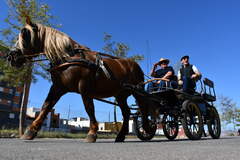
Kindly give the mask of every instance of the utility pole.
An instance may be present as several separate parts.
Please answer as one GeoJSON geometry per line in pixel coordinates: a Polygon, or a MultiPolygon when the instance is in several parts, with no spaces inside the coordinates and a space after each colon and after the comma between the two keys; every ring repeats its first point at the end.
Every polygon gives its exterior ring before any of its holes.
{"type": "Polygon", "coordinates": [[[151,53],[149,41],[148,39],[146,42],[146,47],[147,61],[147,69],[146,73],[148,73],[151,69],[151,62],[152,64],[151,59],[151,53]]]}
{"type": "Polygon", "coordinates": [[[69,125],[70,113],[70,106],[69,104],[68,113],[68,123],[67,124],[69,125]]]}

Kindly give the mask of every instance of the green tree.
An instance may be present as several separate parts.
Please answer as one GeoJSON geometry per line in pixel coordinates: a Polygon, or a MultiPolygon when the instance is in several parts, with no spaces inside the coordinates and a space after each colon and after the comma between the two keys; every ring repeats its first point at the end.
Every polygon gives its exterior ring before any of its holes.
{"type": "MultiPolygon", "coordinates": [[[[0,30],[2,40],[1,41],[2,45],[10,47],[14,45],[16,41],[17,36],[22,26],[25,25],[26,16],[29,16],[33,22],[38,23],[44,24],[44,25],[52,27],[58,27],[60,26],[52,23],[51,24],[51,20],[55,18],[50,14],[50,10],[49,6],[45,3],[40,3],[39,0],[7,0],[7,3],[9,7],[9,11],[7,16],[5,19],[5,21],[8,26],[8,28],[3,28],[5,29],[0,30]]],[[[22,84],[26,81],[25,75],[26,71],[28,76],[29,74],[29,65],[27,70],[25,66],[25,68],[17,69],[9,67],[3,67],[3,68],[2,72],[7,73],[0,77],[0,80],[3,80],[9,82],[13,85],[17,85],[22,84]]],[[[40,76],[44,78],[50,80],[48,71],[47,73],[48,64],[43,62],[37,62],[39,63],[34,63],[34,65],[30,65],[32,74],[31,81],[36,82],[37,80],[36,76],[40,76]]],[[[5,61],[1,63],[1,67],[6,66],[5,61]]]]}
{"type": "Polygon", "coordinates": [[[225,122],[228,126],[228,124],[232,124],[233,126],[233,128],[235,131],[237,123],[238,120],[237,120],[239,116],[239,111],[235,102],[233,102],[233,100],[228,97],[222,96],[218,98],[220,99],[220,105],[222,110],[222,114],[221,118],[223,122],[225,122]]]}
{"type": "Polygon", "coordinates": [[[236,112],[236,126],[239,127],[240,127],[240,109],[237,109],[236,112]]]}
{"type": "Polygon", "coordinates": [[[105,43],[103,48],[102,48],[105,53],[113,55],[118,57],[125,58],[129,58],[134,60],[135,61],[140,61],[144,59],[144,56],[140,54],[135,54],[131,56],[128,55],[130,48],[128,45],[122,42],[117,42],[112,40],[112,35],[108,34],[109,33],[104,33],[104,43],[105,43]]]}
{"type": "MultiPolygon", "coordinates": [[[[1,43],[4,46],[8,46],[9,49],[16,42],[16,38],[21,28],[25,23],[26,16],[29,16],[33,22],[43,24],[51,27],[55,27],[58,25],[50,25],[52,24],[50,20],[54,18],[50,13],[50,9],[48,5],[37,0],[7,0],[8,8],[9,6],[9,11],[5,21],[9,27],[4,29],[0,30],[2,36],[1,43]]],[[[25,118],[23,114],[26,110],[31,82],[36,82],[37,79],[36,76],[40,76],[46,79],[50,79],[47,72],[48,64],[43,62],[40,62],[32,64],[30,63],[24,67],[20,69],[13,68],[8,65],[5,60],[1,59],[0,62],[1,71],[5,74],[0,75],[0,80],[8,82],[11,85],[17,86],[22,85],[24,90],[21,107],[20,116],[20,127],[19,131],[21,136],[23,130],[21,127],[23,123],[25,118]]]]}
{"type": "MultiPolygon", "coordinates": [[[[130,48],[128,45],[122,42],[117,42],[112,40],[112,35],[108,34],[109,33],[104,33],[104,43],[105,43],[103,48],[102,48],[105,53],[119,57],[124,58],[129,58],[135,61],[140,61],[144,59],[144,56],[140,54],[135,54],[131,56],[128,56],[128,55],[130,48]]],[[[117,122],[116,110],[116,106],[114,106],[114,122],[117,122]]],[[[115,129],[118,130],[118,129],[119,128],[115,129]]],[[[116,104],[116,101],[115,102],[116,104]]]]}

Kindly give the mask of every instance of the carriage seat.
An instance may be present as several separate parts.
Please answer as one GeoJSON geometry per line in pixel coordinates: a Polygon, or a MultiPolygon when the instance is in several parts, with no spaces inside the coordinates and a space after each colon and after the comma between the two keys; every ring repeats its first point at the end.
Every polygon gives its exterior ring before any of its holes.
{"type": "Polygon", "coordinates": [[[202,97],[207,101],[212,102],[216,101],[216,97],[208,94],[202,94],[202,97]]]}
{"type": "Polygon", "coordinates": [[[203,82],[204,86],[202,94],[201,94],[203,98],[207,101],[211,102],[216,101],[216,96],[214,88],[214,82],[208,79],[209,78],[204,78],[203,82]]]}

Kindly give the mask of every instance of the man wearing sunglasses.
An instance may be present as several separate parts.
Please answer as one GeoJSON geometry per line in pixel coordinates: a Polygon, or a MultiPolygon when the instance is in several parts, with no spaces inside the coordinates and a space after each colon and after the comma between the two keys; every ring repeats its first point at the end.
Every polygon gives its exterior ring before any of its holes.
{"type": "Polygon", "coordinates": [[[165,79],[168,81],[162,80],[157,80],[149,82],[147,88],[147,90],[150,94],[153,91],[158,90],[158,91],[162,90],[166,90],[167,87],[176,88],[177,88],[177,83],[178,82],[174,81],[174,71],[172,67],[167,65],[169,64],[169,60],[164,58],[161,58],[159,62],[155,63],[152,70],[151,71],[150,75],[155,78],[160,78],[165,79]],[[160,67],[160,69],[156,70],[159,65],[160,67]]]}
{"type": "Polygon", "coordinates": [[[181,60],[182,66],[178,72],[178,75],[179,85],[182,85],[182,90],[187,93],[192,94],[195,92],[196,82],[197,80],[201,79],[201,74],[197,68],[197,67],[189,63],[189,56],[186,55],[181,58],[181,60]]]}

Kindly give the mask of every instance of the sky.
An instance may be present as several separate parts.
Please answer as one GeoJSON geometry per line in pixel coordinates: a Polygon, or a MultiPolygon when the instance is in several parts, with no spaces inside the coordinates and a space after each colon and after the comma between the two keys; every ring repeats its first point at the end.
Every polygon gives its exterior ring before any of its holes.
{"type": "MultiPolygon", "coordinates": [[[[126,43],[131,49],[128,55],[139,54],[143,54],[145,58],[140,64],[146,75],[149,74],[152,65],[158,61],[161,57],[169,59],[172,66],[179,63],[181,56],[188,54],[190,57],[190,63],[194,64],[199,69],[203,76],[213,80],[215,84],[215,89],[218,96],[222,95],[229,97],[240,106],[239,97],[240,83],[240,72],[239,68],[240,50],[240,1],[236,0],[135,0],[114,0],[83,0],[79,1],[73,0],[62,1],[56,0],[47,1],[41,0],[47,3],[51,9],[51,14],[57,17],[56,22],[63,26],[59,29],[81,44],[85,45],[96,51],[102,51],[104,33],[108,33],[113,36],[113,40],[126,43]]],[[[71,93],[62,97],[55,107],[57,113],[61,113],[61,118],[76,117],[88,117],[84,109],[80,95],[71,93]]],[[[38,83],[32,84],[30,92],[29,106],[40,107],[47,95],[51,83],[39,78],[38,83]]],[[[109,115],[112,122],[113,117],[113,106],[100,102],[95,102],[96,110],[96,118],[100,121],[109,121],[109,115]]],[[[3,20],[7,17],[8,8],[5,0],[0,0],[0,29],[5,27],[3,20]]],[[[118,109],[118,119],[121,120],[121,113],[118,109]]],[[[130,98],[129,103],[134,102],[130,98]]]]}

